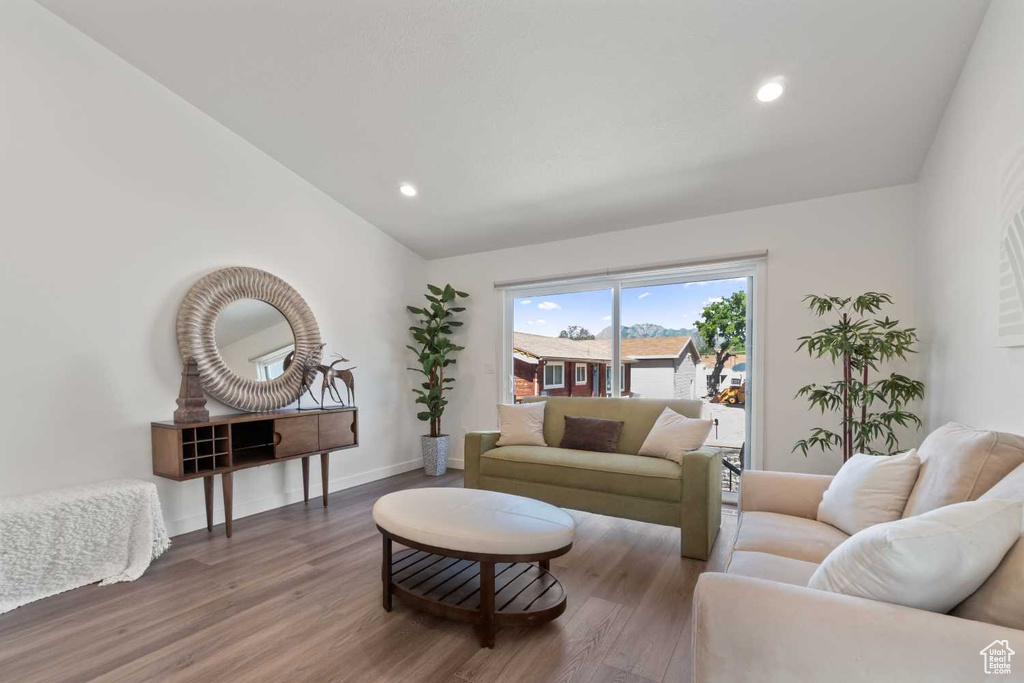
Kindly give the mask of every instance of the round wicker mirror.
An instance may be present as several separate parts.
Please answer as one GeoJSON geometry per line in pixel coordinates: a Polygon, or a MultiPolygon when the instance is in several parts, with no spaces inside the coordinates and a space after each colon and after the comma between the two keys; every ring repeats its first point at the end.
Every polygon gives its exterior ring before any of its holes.
{"type": "MultiPolygon", "coordinates": [[[[183,360],[191,356],[197,363],[203,388],[211,396],[228,405],[245,411],[256,412],[271,410],[285,406],[297,400],[302,389],[303,369],[320,362],[322,350],[321,337],[315,317],[303,298],[288,284],[272,274],[254,268],[232,267],[216,271],[200,279],[186,295],[178,314],[176,330],[179,347],[183,360]],[[217,342],[218,317],[231,303],[248,299],[264,302],[279,311],[290,327],[294,341],[294,360],[286,371],[269,373],[263,378],[243,376],[232,370],[222,355],[217,342]]],[[[263,357],[273,357],[272,351],[263,357]]]]}

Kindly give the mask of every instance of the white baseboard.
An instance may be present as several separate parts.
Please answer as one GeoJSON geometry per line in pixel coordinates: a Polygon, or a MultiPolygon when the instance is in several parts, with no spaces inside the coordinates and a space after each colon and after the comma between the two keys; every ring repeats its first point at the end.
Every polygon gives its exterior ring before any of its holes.
{"type": "MultiPolygon", "coordinates": [[[[333,479],[329,483],[329,492],[335,492],[406,472],[422,467],[422,460],[418,458],[404,462],[333,479]]],[[[233,519],[235,520],[301,501],[303,500],[303,491],[301,487],[245,501],[234,500],[233,519]]],[[[204,512],[175,520],[166,521],[167,531],[171,537],[206,527],[206,517],[204,512]]],[[[214,524],[222,524],[224,520],[223,508],[214,510],[214,524]]],[[[463,462],[449,460],[449,465],[456,469],[463,469],[463,462]]]]}
{"type": "Polygon", "coordinates": [[[464,463],[464,459],[457,459],[449,458],[447,461],[447,466],[453,469],[464,470],[465,468],[464,463]]]}

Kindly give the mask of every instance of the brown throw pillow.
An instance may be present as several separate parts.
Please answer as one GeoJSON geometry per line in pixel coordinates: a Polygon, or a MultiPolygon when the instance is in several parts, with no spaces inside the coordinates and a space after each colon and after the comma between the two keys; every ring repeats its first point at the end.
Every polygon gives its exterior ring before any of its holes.
{"type": "Polygon", "coordinates": [[[563,437],[560,444],[561,448],[593,451],[600,452],[616,452],[623,422],[603,419],[581,417],[565,416],[564,421],[565,427],[563,437]]]}

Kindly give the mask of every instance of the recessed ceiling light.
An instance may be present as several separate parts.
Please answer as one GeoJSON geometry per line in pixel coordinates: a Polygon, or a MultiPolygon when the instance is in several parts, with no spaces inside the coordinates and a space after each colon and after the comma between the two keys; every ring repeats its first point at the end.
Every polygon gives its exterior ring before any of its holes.
{"type": "Polygon", "coordinates": [[[408,183],[402,183],[399,187],[400,193],[407,197],[413,197],[417,195],[417,191],[416,187],[408,183]]]}
{"type": "Polygon", "coordinates": [[[778,80],[773,80],[762,85],[757,92],[757,98],[760,102],[767,103],[775,101],[783,95],[785,88],[784,84],[778,80]]]}

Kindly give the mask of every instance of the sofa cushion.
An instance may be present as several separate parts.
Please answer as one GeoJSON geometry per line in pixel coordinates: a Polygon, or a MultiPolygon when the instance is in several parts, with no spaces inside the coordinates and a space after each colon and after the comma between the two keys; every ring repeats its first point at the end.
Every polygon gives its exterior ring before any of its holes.
{"type": "Polygon", "coordinates": [[[655,423],[639,450],[638,455],[665,458],[681,464],[686,453],[698,450],[702,447],[709,434],[713,424],[710,419],[692,419],[678,413],[666,407],[655,423]]]}
{"type": "Polygon", "coordinates": [[[670,400],[626,398],[583,398],[539,396],[522,398],[523,403],[545,401],[544,435],[547,445],[560,445],[564,432],[564,419],[565,415],[615,420],[624,422],[617,452],[636,455],[655,422],[666,407],[688,417],[697,418],[701,417],[702,403],[697,400],[676,399],[670,400]]]}
{"type": "Polygon", "coordinates": [[[921,445],[918,452],[922,462],[919,475],[903,513],[904,519],[951,504],[976,500],[996,483],[1024,461],[1024,438],[1010,434],[975,429],[955,423],[949,423],[933,431],[921,445]]]}
{"type": "Polygon", "coordinates": [[[619,421],[565,415],[564,419],[565,423],[564,435],[559,445],[559,448],[616,453],[623,422],[619,421]]]}
{"type": "MultiPolygon", "coordinates": [[[[951,613],[956,616],[1017,629],[1024,630],[1024,520],[1022,520],[1022,534],[996,569],[979,589],[956,607],[951,613]]],[[[1024,502],[1024,465],[1020,465],[991,489],[978,500],[1015,500],[1024,502]]]]}
{"type": "Polygon", "coordinates": [[[731,559],[726,573],[768,580],[800,586],[806,586],[814,572],[819,567],[817,563],[804,561],[767,553],[748,551],[735,551],[731,559]]]}
{"type": "Polygon", "coordinates": [[[1022,502],[1009,500],[979,500],[945,506],[914,517],[872,526],[852,536],[826,558],[807,584],[810,588],[943,613],[950,611],[979,588],[994,571],[1021,533],[1022,502]]]}
{"type": "Polygon", "coordinates": [[[847,534],[829,525],[814,520],[767,512],[745,512],[740,516],[734,549],[772,554],[808,562],[819,563],[834,549],[848,538],[847,534]]]}
{"type": "Polygon", "coordinates": [[[543,424],[546,402],[526,404],[499,404],[498,409],[500,432],[496,445],[500,446],[521,445],[533,445],[544,446],[543,424]]]}
{"type": "Polygon", "coordinates": [[[630,455],[533,446],[512,446],[495,448],[481,455],[480,470],[482,475],[506,478],[674,502],[681,500],[681,467],[671,461],[630,455]]]}
{"type": "Polygon", "coordinates": [[[873,525],[900,519],[910,493],[918,477],[920,461],[915,449],[901,455],[881,456],[857,454],[844,463],[825,492],[818,508],[817,519],[850,534],[854,534],[873,525]]]}

